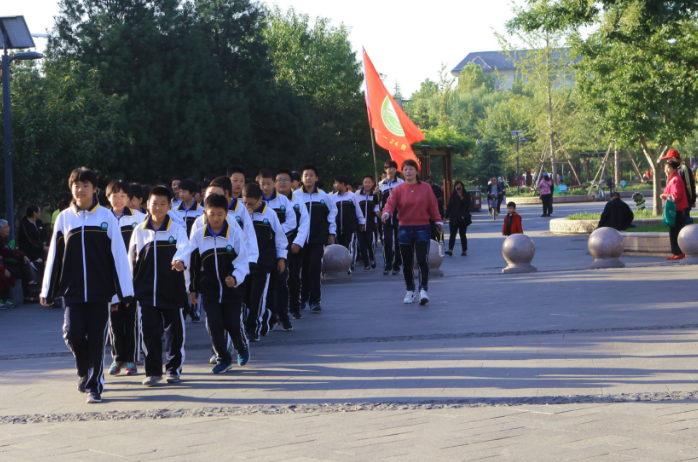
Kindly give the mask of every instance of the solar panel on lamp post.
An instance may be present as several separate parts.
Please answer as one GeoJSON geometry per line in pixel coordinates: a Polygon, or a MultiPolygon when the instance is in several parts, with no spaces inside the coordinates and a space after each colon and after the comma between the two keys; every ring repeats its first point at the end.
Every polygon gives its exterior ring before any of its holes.
{"type": "Polygon", "coordinates": [[[11,121],[10,74],[10,63],[14,60],[30,60],[43,58],[42,53],[32,52],[25,52],[9,55],[7,50],[16,49],[36,48],[23,16],[0,17],[0,31],[2,35],[3,46],[2,65],[3,111],[4,139],[5,192],[6,218],[10,228],[9,240],[14,239],[14,211],[13,188],[11,148],[12,144],[11,121]]]}

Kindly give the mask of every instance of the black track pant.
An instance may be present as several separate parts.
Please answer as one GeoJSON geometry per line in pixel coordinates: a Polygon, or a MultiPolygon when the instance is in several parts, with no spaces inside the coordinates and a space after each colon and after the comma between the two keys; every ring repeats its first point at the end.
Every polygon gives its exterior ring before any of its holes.
{"type": "Polygon", "coordinates": [[[467,242],[467,226],[460,225],[452,222],[449,226],[449,230],[450,234],[449,239],[449,250],[451,251],[454,249],[456,241],[456,234],[459,234],[461,241],[462,247],[462,251],[467,251],[468,247],[467,242]]]}
{"type": "Polygon", "coordinates": [[[288,279],[289,303],[289,311],[292,313],[296,313],[300,312],[301,296],[301,273],[303,257],[303,248],[297,254],[289,253],[289,257],[287,260],[289,276],[288,279]]]}
{"type": "Polygon", "coordinates": [[[348,249],[351,257],[351,265],[350,269],[353,270],[356,256],[356,235],[355,231],[350,233],[338,233],[336,239],[336,243],[343,246],[348,249]]]}
{"type": "Polygon", "coordinates": [[[288,285],[289,275],[289,269],[287,266],[283,273],[279,274],[277,270],[271,271],[273,292],[273,303],[269,303],[273,313],[281,323],[285,323],[289,322],[289,289],[288,285]]]}
{"type": "Polygon", "coordinates": [[[403,272],[407,290],[415,290],[413,262],[416,253],[419,276],[419,289],[428,289],[429,269],[428,265],[429,241],[418,241],[411,245],[400,244],[403,261],[403,272]]]}
{"type": "MultiPolygon", "coordinates": [[[[16,263],[7,263],[3,266],[10,272],[13,279],[21,279],[23,295],[23,297],[27,298],[31,296],[31,292],[29,289],[29,283],[32,279],[32,275],[30,266],[23,261],[16,263]]],[[[21,300],[16,302],[21,304],[21,300]]]]}
{"type": "Polygon", "coordinates": [[[238,352],[242,352],[248,343],[244,327],[242,310],[244,298],[244,292],[240,291],[240,287],[235,289],[235,298],[228,300],[224,300],[220,303],[217,298],[209,297],[202,297],[202,302],[203,308],[206,314],[206,326],[211,339],[214,351],[217,356],[219,363],[227,364],[233,361],[232,355],[228,350],[228,339],[232,340],[233,346],[238,352]]]}
{"type": "Polygon", "coordinates": [[[271,312],[269,309],[269,301],[272,300],[271,293],[273,290],[271,284],[271,272],[262,270],[256,269],[246,278],[246,284],[247,288],[245,301],[248,311],[245,323],[247,333],[255,336],[266,335],[269,328],[268,323],[271,312]]]}
{"type": "Polygon", "coordinates": [[[308,301],[310,305],[321,302],[321,297],[322,285],[321,280],[322,262],[324,254],[324,250],[325,246],[323,244],[307,243],[303,248],[302,272],[301,295],[301,300],[308,301]]]}
{"type": "Polygon", "coordinates": [[[669,228],[669,232],[671,251],[673,255],[680,255],[684,253],[680,248],[678,242],[678,237],[681,230],[684,226],[684,215],[682,211],[677,210],[676,217],[675,226],[669,228]]]}
{"type": "Polygon", "coordinates": [[[118,304],[117,310],[110,310],[110,334],[112,346],[112,355],[113,361],[120,362],[137,362],[137,346],[139,342],[139,320],[137,303],[133,302],[126,306],[123,302],[118,304]]]}
{"type": "Polygon", "coordinates": [[[370,265],[375,259],[375,234],[373,230],[367,231],[360,231],[356,233],[359,253],[363,262],[364,266],[370,265]]]}
{"type": "Polygon", "coordinates": [[[141,307],[142,315],[143,343],[145,358],[145,372],[147,377],[163,375],[162,337],[164,332],[166,344],[166,356],[165,371],[167,375],[180,375],[185,357],[185,327],[182,309],[163,309],[151,306],[141,307]]]}
{"type": "Polygon", "coordinates": [[[398,242],[398,224],[383,223],[383,252],[385,269],[398,271],[402,265],[403,260],[398,242]]]}
{"type": "Polygon", "coordinates": [[[543,203],[543,215],[551,215],[553,211],[553,195],[551,194],[544,194],[546,195],[541,195],[541,199],[543,203]]]}
{"type": "Polygon", "coordinates": [[[87,303],[79,303],[65,302],[63,333],[65,342],[74,354],[78,376],[87,378],[86,388],[88,392],[102,393],[104,386],[104,366],[103,361],[110,307],[109,302],[87,303]]]}

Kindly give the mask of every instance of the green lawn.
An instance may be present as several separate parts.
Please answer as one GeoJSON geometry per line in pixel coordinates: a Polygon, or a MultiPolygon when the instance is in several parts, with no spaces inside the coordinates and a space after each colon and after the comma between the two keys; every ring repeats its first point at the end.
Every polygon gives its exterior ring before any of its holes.
{"type": "MultiPolygon", "coordinates": [[[[589,213],[583,212],[569,215],[565,218],[568,220],[599,220],[602,213],[589,213]]],[[[657,216],[653,215],[651,209],[645,209],[640,211],[636,210],[633,210],[634,218],[636,219],[661,218],[661,216],[657,216]]]]}
{"type": "Polygon", "coordinates": [[[632,228],[627,228],[626,232],[638,233],[661,232],[668,233],[669,229],[663,223],[658,225],[647,226],[632,228]]]}

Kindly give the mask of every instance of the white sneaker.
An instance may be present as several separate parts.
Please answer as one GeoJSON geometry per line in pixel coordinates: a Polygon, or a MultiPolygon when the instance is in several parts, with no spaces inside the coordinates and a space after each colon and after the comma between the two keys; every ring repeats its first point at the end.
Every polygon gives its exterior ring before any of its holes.
{"type": "Polygon", "coordinates": [[[404,299],[404,303],[406,304],[410,304],[415,302],[416,294],[415,296],[415,291],[407,291],[406,295],[404,299]]]}
{"type": "Polygon", "coordinates": [[[420,299],[419,301],[420,305],[424,305],[428,303],[429,302],[429,298],[426,290],[422,289],[421,291],[420,289],[420,299]]]}

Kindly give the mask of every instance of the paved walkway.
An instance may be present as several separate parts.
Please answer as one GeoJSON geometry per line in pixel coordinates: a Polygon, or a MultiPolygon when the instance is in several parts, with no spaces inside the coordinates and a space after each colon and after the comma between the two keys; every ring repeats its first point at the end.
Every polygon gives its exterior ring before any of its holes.
{"type": "Polygon", "coordinates": [[[469,257],[447,259],[443,267],[447,277],[430,282],[431,303],[426,307],[402,305],[404,286],[399,276],[383,276],[378,272],[358,275],[351,283],[324,286],[324,313],[294,322],[294,332],[273,332],[253,347],[250,364],[219,377],[209,373],[210,344],[203,324],[187,324],[187,356],[181,384],[147,389],[140,385],[141,377],[108,377],[102,405],[87,405],[76,389],[72,359],[61,339],[61,311],[36,306],[0,312],[0,460],[321,460],[606,460],[687,460],[698,457],[698,397],[695,329],[698,325],[694,266],[669,267],[656,256],[621,270],[583,271],[592,261],[579,237],[553,237],[545,234],[546,219],[534,218],[538,207],[520,207],[526,228],[539,248],[534,264],[543,272],[525,275],[503,275],[493,267],[503,265],[497,223],[477,217],[471,231],[469,257]],[[568,253],[559,250],[573,241],[581,249],[568,253]]]}

